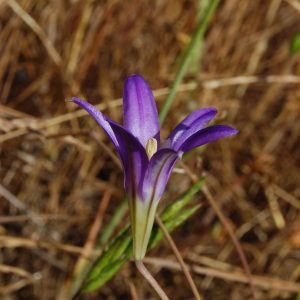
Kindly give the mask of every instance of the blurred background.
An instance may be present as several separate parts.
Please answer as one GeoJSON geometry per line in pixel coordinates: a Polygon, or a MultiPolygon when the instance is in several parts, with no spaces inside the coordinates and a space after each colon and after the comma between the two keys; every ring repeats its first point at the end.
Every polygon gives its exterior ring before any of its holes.
{"type": "MultiPolygon", "coordinates": [[[[156,96],[157,106],[161,109],[184,58],[183,54],[188,46],[209,1],[162,1],[25,0],[0,2],[0,210],[0,298],[9,300],[20,299],[64,299],[74,272],[74,267],[83,256],[93,227],[100,236],[102,228],[110,219],[124,195],[122,171],[118,167],[112,145],[97,124],[74,104],[67,102],[73,96],[81,97],[96,105],[114,120],[122,121],[122,84],[128,75],[138,73],[148,81],[156,96]]],[[[163,138],[187,114],[201,107],[216,106],[219,111],[215,123],[231,124],[240,131],[238,135],[212,144],[189,155],[172,176],[160,207],[167,204],[191,186],[193,176],[207,175],[206,185],[239,240],[254,277],[256,293],[258,299],[300,299],[300,241],[300,150],[300,58],[298,53],[300,24],[300,0],[224,0],[219,3],[210,21],[202,42],[198,42],[189,56],[189,63],[183,79],[177,87],[174,100],[162,129],[163,138]]],[[[201,192],[193,200],[202,204],[201,208],[172,234],[181,254],[188,265],[201,268],[191,273],[204,299],[252,299],[251,289],[235,272],[245,272],[232,241],[215,211],[201,192]]],[[[77,299],[156,299],[156,295],[136,270],[134,263],[128,262],[115,277],[98,291],[80,295],[77,299]]],[[[147,265],[171,299],[193,299],[193,295],[181,271],[157,262],[147,265]]],[[[175,262],[174,254],[166,241],[162,241],[148,256],[175,262]]],[[[125,214],[117,229],[122,227],[129,217],[125,214]]]]}

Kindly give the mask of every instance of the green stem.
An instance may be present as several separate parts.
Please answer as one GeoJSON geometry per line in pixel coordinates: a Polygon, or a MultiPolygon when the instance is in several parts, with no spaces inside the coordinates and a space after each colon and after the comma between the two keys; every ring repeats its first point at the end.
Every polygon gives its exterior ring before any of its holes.
{"type": "Polygon", "coordinates": [[[187,70],[188,65],[191,57],[196,46],[202,44],[203,38],[208,26],[208,24],[220,0],[211,0],[208,4],[203,14],[203,17],[198,24],[195,32],[192,37],[190,42],[187,47],[184,51],[180,65],[168,95],[164,103],[160,113],[160,120],[161,126],[164,122],[170,108],[174,100],[174,97],[178,86],[181,82],[187,70]]]}

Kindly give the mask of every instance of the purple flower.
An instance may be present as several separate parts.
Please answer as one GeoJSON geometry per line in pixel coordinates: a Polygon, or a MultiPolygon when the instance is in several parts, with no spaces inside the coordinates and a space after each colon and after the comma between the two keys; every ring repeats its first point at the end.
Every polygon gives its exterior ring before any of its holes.
{"type": "Polygon", "coordinates": [[[104,130],[113,143],[122,162],[125,177],[124,181],[125,189],[128,195],[133,239],[133,251],[135,260],[141,260],[145,255],[155,216],[157,205],[163,193],[172,170],[178,158],[190,150],[221,138],[236,134],[237,130],[229,126],[223,125],[205,126],[217,113],[216,108],[204,108],[195,111],[185,118],[171,133],[165,142],[160,143],[160,130],[158,114],[154,98],[151,90],[146,81],[140,75],[133,75],[126,79],[123,96],[123,110],[124,126],[120,125],[108,118],[90,104],[73,96],[72,101],[86,110],[104,130]]]}

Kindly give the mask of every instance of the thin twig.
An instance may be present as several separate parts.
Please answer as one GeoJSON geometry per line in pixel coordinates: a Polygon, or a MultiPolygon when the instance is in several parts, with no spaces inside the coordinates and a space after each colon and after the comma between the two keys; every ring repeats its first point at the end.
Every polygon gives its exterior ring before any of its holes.
{"type": "Polygon", "coordinates": [[[33,278],[33,275],[26,271],[20,268],[13,266],[6,265],[2,264],[0,264],[0,273],[9,273],[17,275],[23,277],[31,279],[33,278]]]}
{"type": "Polygon", "coordinates": [[[27,207],[27,205],[20,200],[2,185],[0,183],[0,195],[4,197],[11,205],[15,207],[21,211],[26,212],[31,218],[32,222],[38,225],[39,226],[44,226],[44,220],[34,212],[27,207]]]}
{"type": "MultiPolygon", "coordinates": [[[[78,222],[79,218],[68,215],[50,214],[39,214],[38,217],[46,221],[60,221],[70,223],[74,223],[78,222]]],[[[16,215],[4,216],[0,216],[0,224],[23,222],[30,221],[32,220],[32,216],[29,214],[24,214],[20,215],[16,215]]]]}
{"type": "Polygon", "coordinates": [[[132,299],[133,300],[139,300],[138,294],[135,286],[131,281],[128,281],[129,289],[130,287],[130,292],[132,299]]]}
{"type": "Polygon", "coordinates": [[[137,268],[146,280],[152,287],[155,290],[162,300],[169,300],[168,296],[165,293],[158,283],[148,270],[146,268],[141,260],[135,261],[135,263],[137,268]]]}
{"type": "Polygon", "coordinates": [[[45,241],[19,237],[14,236],[0,235],[0,248],[20,248],[39,249],[44,248],[53,250],[54,249],[64,251],[76,255],[84,255],[88,259],[97,258],[102,254],[102,250],[93,250],[87,255],[84,254],[85,252],[84,248],[76,246],[69,244],[64,244],[56,242],[49,242],[45,241]]]}
{"type": "Polygon", "coordinates": [[[300,200],[298,199],[290,193],[287,192],[283,189],[277,185],[276,184],[272,184],[274,185],[272,186],[276,195],[280,197],[294,207],[299,210],[300,210],[300,200]]]}
{"type": "Polygon", "coordinates": [[[84,252],[82,256],[76,262],[71,280],[72,283],[69,291],[71,298],[76,295],[85,279],[88,272],[91,261],[86,259],[86,256],[88,256],[92,253],[97,242],[97,238],[100,231],[102,227],[103,221],[103,217],[108,206],[109,202],[111,198],[111,193],[108,189],[104,194],[99,204],[98,210],[93,223],[88,234],[84,247],[84,252]]]}
{"type": "MultiPolygon", "coordinates": [[[[215,212],[227,231],[237,251],[241,261],[246,273],[249,277],[249,282],[251,291],[253,295],[253,298],[256,299],[256,294],[255,289],[252,283],[250,270],[246,257],[240,244],[239,241],[232,230],[232,229],[228,221],[213,198],[208,189],[205,185],[202,189],[202,191],[213,208],[215,212]]],[[[193,182],[194,182],[198,180],[198,176],[192,172],[190,170],[182,160],[181,164],[193,182]]]]}
{"type": "Polygon", "coordinates": [[[244,269],[249,280],[249,283],[251,290],[254,299],[257,299],[256,295],[256,291],[254,286],[252,280],[251,272],[248,264],[247,259],[236,236],[233,231],[229,223],[216,203],[206,185],[202,189],[202,191],[213,208],[221,222],[224,226],[230,237],[237,251],[244,269]]]}
{"type": "Polygon", "coordinates": [[[166,228],[160,219],[158,215],[156,215],[156,221],[164,234],[176,257],[186,278],[195,297],[195,299],[200,300],[202,299],[190,273],[174,241],[166,228]]]}
{"type": "Polygon", "coordinates": [[[285,0],[285,2],[287,2],[289,4],[295,9],[299,12],[300,12],[300,3],[296,0],[285,0]]]}
{"type": "Polygon", "coordinates": [[[49,55],[52,59],[56,65],[61,65],[62,61],[62,59],[50,40],[45,33],[38,23],[14,0],[9,0],[7,3],[11,8],[33,31],[39,38],[46,49],[48,51],[49,55]]]}
{"type": "Polygon", "coordinates": [[[212,89],[216,89],[224,86],[241,85],[255,84],[260,83],[267,84],[280,83],[299,84],[300,82],[300,76],[292,75],[287,75],[280,75],[258,76],[240,76],[223,78],[215,79],[203,80],[202,84],[204,88],[212,89]]]}
{"type": "MultiPolygon", "coordinates": [[[[252,275],[252,281],[255,286],[268,290],[274,290],[290,292],[296,293],[300,293],[300,285],[299,283],[263,276],[252,275]]],[[[187,265],[187,269],[188,268],[195,273],[200,275],[209,276],[235,282],[244,283],[249,284],[249,279],[246,273],[239,272],[229,272],[208,267],[204,267],[193,264],[194,265],[187,265]]],[[[145,263],[164,268],[181,271],[181,267],[179,263],[163,258],[146,257],[144,260],[145,263]]]]}
{"type": "Polygon", "coordinates": [[[21,279],[16,282],[1,287],[0,291],[0,295],[8,295],[21,289],[29,285],[31,285],[35,283],[37,281],[41,280],[42,278],[41,274],[37,273],[33,278],[25,278],[21,279]]]}

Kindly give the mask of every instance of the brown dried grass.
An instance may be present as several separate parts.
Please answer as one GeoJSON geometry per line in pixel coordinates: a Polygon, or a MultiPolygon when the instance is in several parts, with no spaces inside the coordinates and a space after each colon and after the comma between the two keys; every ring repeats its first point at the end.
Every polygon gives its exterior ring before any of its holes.
{"type": "MultiPolygon", "coordinates": [[[[122,174],[110,152],[112,148],[101,130],[75,106],[65,101],[75,94],[100,105],[102,110],[116,120],[121,120],[121,103],[120,99],[124,78],[129,74],[138,73],[144,76],[158,95],[157,99],[160,106],[166,94],[165,88],[172,82],[180,54],[188,42],[197,21],[198,1],[59,1],[0,1],[0,135],[1,147],[0,232],[1,236],[0,271],[1,298],[6,299],[58,299],[62,295],[77,259],[86,252],[83,248],[101,199],[106,192],[110,194],[108,207],[101,213],[105,223],[111,216],[116,205],[123,195],[122,174]]],[[[299,215],[300,204],[299,147],[300,122],[299,81],[300,62],[299,55],[291,56],[288,50],[291,36],[300,26],[300,12],[296,1],[227,0],[221,3],[206,36],[200,62],[195,55],[193,64],[179,92],[163,129],[164,137],[185,114],[202,106],[216,106],[220,111],[217,122],[232,124],[241,131],[238,136],[208,146],[202,154],[196,152],[188,158],[187,165],[195,174],[208,173],[207,183],[222,211],[231,221],[246,254],[253,274],[292,282],[299,281],[300,230],[299,215]]],[[[210,272],[194,273],[194,280],[206,299],[251,299],[250,288],[231,280],[240,265],[231,242],[211,207],[207,205],[188,222],[173,234],[179,250],[187,262],[202,268],[209,267],[227,273],[222,277],[210,272]]],[[[154,294],[137,274],[134,266],[128,263],[115,278],[99,291],[88,295],[81,295],[81,299],[115,299],[146,298],[154,294]]],[[[156,275],[171,299],[188,299],[192,294],[181,274],[168,267],[156,275]]],[[[283,291],[284,282],[275,283],[258,290],[260,299],[294,299],[295,294],[283,291]]],[[[172,199],[191,184],[189,177],[181,174],[173,174],[165,199],[172,199]]],[[[150,255],[172,259],[172,253],[165,242],[150,255]]],[[[153,272],[167,267],[156,263],[153,272]]]]}

